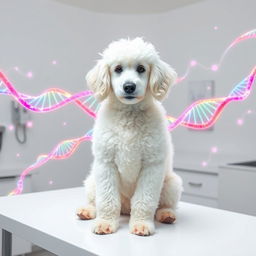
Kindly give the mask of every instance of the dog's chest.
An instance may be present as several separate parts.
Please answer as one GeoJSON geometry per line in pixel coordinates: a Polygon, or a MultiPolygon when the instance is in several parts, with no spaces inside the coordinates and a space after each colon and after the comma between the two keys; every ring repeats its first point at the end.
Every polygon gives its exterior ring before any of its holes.
{"type": "Polygon", "coordinates": [[[118,168],[122,182],[135,183],[141,169],[141,164],[143,156],[144,146],[143,141],[145,137],[145,118],[141,117],[139,118],[133,118],[123,121],[119,122],[118,126],[116,126],[113,130],[116,141],[115,150],[115,156],[114,160],[118,168]]]}
{"type": "Polygon", "coordinates": [[[141,143],[141,135],[140,131],[134,131],[127,129],[123,129],[123,131],[119,133],[118,138],[118,143],[116,144],[115,157],[115,162],[118,168],[120,175],[122,181],[126,181],[130,183],[134,183],[136,180],[140,171],[141,167],[141,163],[143,151],[143,146],[141,143]]]}

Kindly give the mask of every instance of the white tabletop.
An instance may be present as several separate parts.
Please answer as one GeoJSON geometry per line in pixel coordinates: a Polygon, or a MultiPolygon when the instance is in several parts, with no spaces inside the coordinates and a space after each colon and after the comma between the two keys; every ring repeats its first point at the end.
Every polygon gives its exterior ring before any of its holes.
{"type": "Polygon", "coordinates": [[[81,221],[76,218],[75,211],[77,207],[83,206],[84,190],[81,188],[68,189],[35,193],[9,197],[4,197],[0,198],[0,228],[3,228],[52,252],[58,255],[71,256],[101,255],[122,256],[154,256],[158,255],[165,256],[194,256],[208,256],[215,255],[232,256],[256,256],[256,217],[221,210],[185,203],[181,202],[177,214],[177,222],[171,225],[156,223],[156,232],[153,236],[147,237],[140,237],[128,233],[128,217],[121,217],[121,225],[117,233],[109,235],[96,235],[92,233],[90,229],[91,221],[81,221]]]}

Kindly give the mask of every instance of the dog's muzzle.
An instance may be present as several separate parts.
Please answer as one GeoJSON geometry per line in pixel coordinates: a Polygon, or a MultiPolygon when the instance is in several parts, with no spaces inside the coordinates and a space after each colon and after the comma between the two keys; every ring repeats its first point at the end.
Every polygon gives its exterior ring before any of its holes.
{"type": "Polygon", "coordinates": [[[130,94],[134,93],[134,92],[136,89],[136,84],[132,82],[125,82],[123,86],[124,91],[126,94],[130,94]]]}

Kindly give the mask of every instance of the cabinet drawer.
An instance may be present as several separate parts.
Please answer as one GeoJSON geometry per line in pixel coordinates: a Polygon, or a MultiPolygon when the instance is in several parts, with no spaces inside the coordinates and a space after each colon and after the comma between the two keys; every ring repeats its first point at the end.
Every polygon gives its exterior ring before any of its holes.
{"type": "Polygon", "coordinates": [[[175,172],[179,175],[180,175],[183,180],[184,192],[188,194],[203,196],[217,198],[218,196],[218,176],[217,174],[213,174],[196,172],[177,169],[175,169],[175,172]]]}
{"type": "Polygon", "coordinates": [[[211,207],[216,208],[218,208],[218,203],[217,199],[211,198],[202,197],[193,195],[190,195],[183,193],[181,200],[181,201],[188,202],[193,204],[197,204],[211,207]]]}

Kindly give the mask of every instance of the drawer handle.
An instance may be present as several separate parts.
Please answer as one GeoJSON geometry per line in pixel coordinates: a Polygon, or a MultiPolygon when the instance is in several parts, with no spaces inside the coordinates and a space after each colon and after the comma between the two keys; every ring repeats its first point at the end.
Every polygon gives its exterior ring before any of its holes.
{"type": "Polygon", "coordinates": [[[196,187],[200,187],[204,184],[200,183],[192,182],[188,182],[189,185],[192,186],[196,187]]]}

